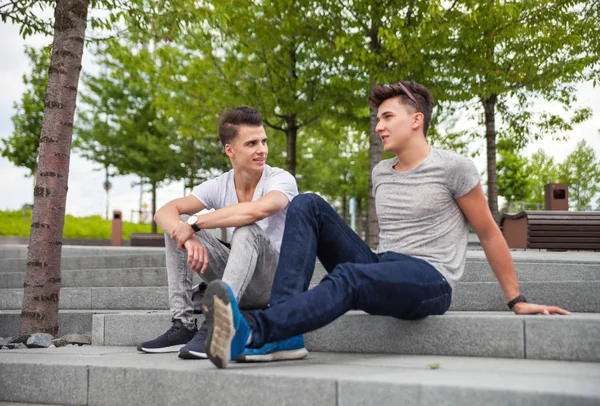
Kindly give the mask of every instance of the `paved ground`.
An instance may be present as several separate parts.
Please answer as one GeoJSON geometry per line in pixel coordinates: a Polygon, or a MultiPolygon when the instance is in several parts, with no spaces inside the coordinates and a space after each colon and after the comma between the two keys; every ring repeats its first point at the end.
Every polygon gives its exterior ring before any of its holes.
{"type": "Polygon", "coordinates": [[[0,351],[0,400],[60,403],[115,404],[164,404],[182,401],[211,404],[251,403],[262,404],[399,404],[430,405],[453,404],[600,404],[600,364],[571,362],[471,358],[464,357],[312,353],[303,361],[256,364],[231,364],[227,370],[218,370],[208,361],[179,360],[175,354],[150,355],[138,353],[133,347],[96,347],[87,346],[52,349],[0,351]],[[19,380],[11,378],[18,374],[19,380]]]}

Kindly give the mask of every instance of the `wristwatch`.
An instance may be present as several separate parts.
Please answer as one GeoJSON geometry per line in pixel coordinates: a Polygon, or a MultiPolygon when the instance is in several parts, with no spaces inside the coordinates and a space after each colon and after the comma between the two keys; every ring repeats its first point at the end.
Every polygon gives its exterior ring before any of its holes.
{"type": "Polygon", "coordinates": [[[198,232],[201,230],[197,225],[196,223],[198,219],[198,216],[194,215],[192,215],[186,221],[188,225],[190,225],[194,232],[198,232]]]}
{"type": "Polygon", "coordinates": [[[524,302],[526,303],[527,301],[525,297],[521,295],[518,295],[518,296],[511,300],[507,303],[507,306],[512,310],[515,304],[524,302]]]}

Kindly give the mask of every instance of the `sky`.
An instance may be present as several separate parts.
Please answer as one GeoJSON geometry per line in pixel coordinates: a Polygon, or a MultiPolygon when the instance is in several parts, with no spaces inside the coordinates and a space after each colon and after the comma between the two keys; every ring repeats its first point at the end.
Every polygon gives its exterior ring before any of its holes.
{"type": "MultiPolygon", "coordinates": [[[[13,104],[19,101],[25,88],[21,77],[29,71],[28,60],[24,52],[25,44],[37,48],[51,44],[51,38],[40,36],[28,37],[25,41],[20,36],[16,25],[0,23],[0,36],[3,40],[0,47],[0,140],[12,135],[13,128],[11,117],[14,113],[13,104]]],[[[66,212],[75,216],[105,215],[107,203],[106,193],[103,188],[104,176],[98,165],[84,159],[75,152],[71,152],[71,157],[66,212]]],[[[583,139],[596,150],[596,154],[600,159],[600,88],[594,88],[590,82],[577,86],[578,105],[593,108],[593,118],[577,126],[567,134],[569,139],[565,142],[553,141],[550,136],[531,144],[523,151],[527,157],[540,148],[544,149],[547,154],[554,157],[557,162],[561,162],[575,149],[578,142],[583,139]]],[[[33,179],[27,176],[28,170],[14,166],[7,158],[0,157],[0,210],[18,210],[25,204],[33,204],[33,179]]],[[[140,198],[140,186],[131,186],[139,179],[134,176],[120,176],[111,180],[113,186],[110,192],[109,205],[109,214],[114,210],[121,210],[125,220],[137,222],[140,198]]],[[[157,207],[161,206],[172,199],[184,196],[183,182],[174,182],[159,189],[157,193],[157,207]]],[[[534,105],[541,110],[558,113],[562,111],[560,105],[540,100],[534,105]]],[[[482,139],[475,145],[482,148],[480,156],[473,159],[481,173],[485,170],[485,150],[482,139]]],[[[95,74],[97,67],[84,50],[83,72],[95,74]]],[[[142,202],[149,207],[151,197],[149,193],[143,193],[142,202]]],[[[472,124],[459,121],[457,125],[464,127],[472,124]]]]}

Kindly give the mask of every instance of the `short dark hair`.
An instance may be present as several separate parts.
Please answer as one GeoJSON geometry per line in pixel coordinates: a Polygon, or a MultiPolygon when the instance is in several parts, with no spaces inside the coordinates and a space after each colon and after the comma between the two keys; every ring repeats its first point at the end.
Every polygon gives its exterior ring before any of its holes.
{"type": "Polygon", "coordinates": [[[427,135],[431,120],[434,103],[431,93],[424,86],[413,81],[402,81],[391,85],[377,85],[372,88],[369,98],[369,103],[373,109],[377,109],[385,101],[391,98],[399,97],[401,104],[412,107],[423,114],[424,118],[423,133],[427,135]],[[411,95],[414,100],[416,101],[411,100],[411,95]],[[407,94],[407,89],[409,93],[407,94]]]}
{"type": "Polygon", "coordinates": [[[219,137],[223,145],[230,144],[237,135],[239,126],[241,125],[256,126],[254,127],[262,126],[263,121],[260,111],[252,107],[246,106],[237,106],[239,107],[232,108],[226,111],[223,115],[220,120],[218,129],[219,137]]]}

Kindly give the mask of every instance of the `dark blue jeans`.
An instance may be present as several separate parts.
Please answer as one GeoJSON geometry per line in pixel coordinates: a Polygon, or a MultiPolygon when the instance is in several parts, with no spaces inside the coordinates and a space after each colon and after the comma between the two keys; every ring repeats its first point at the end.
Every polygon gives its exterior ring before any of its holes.
{"type": "Polygon", "coordinates": [[[395,252],[374,253],[340,217],[330,205],[316,194],[303,194],[294,198],[288,209],[280,256],[271,295],[271,306],[267,309],[247,312],[247,317],[252,329],[252,347],[258,348],[267,343],[288,338],[314,330],[326,325],[350,310],[356,309],[375,315],[383,315],[412,320],[445,313],[450,306],[452,289],[443,276],[431,265],[425,261],[395,252]],[[308,290],[317,256],[328,273],[315,288],[308,290]]]}

